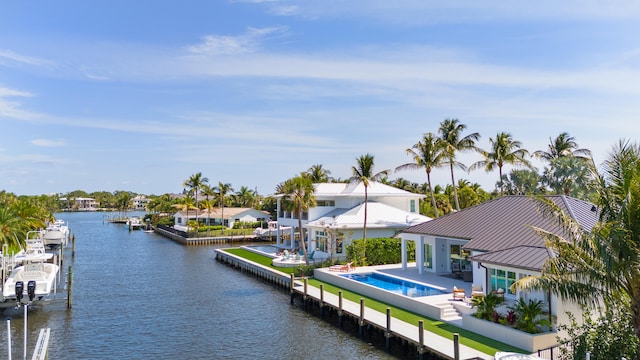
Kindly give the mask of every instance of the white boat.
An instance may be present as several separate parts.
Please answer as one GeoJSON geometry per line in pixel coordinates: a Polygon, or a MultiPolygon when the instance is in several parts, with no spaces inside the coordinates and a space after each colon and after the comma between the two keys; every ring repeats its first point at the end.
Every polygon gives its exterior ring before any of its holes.
{"type": "Polygon", "coordinates": [[[144,227],[144,224],[141,218],[139,217],[132,217],[128,219],[126,223],[129,228],[129,230],[135,230],[144,227]]]}
{"type": "Polygon", "coordinates": [[[516,353],[512,352],[496,352],[494,355],[494,359],[497,360],[544,360],[543,358],[532,355],[516,353]]]}
{"type": "Polygon", "coordinates": [[[44,231],[43,239],[45,246],[54,247],[66,244],[68,240],[69,235],[69,231],[68,227],[63,220],[56,220],[55,222],[48,225],[44,231]]]}
{"type": "Polygon", "coordinates": [[[51,262],[54,255],[51,253],[47,253],[45,247],[43,238],[44,232],[42,231],[31,231],[27,233],[27,237],[25,241],[25,248],[16,254],[14,260],[15,264],[21,264],[29,262],[51,262]]]}
{"type": "Polygon", "coordinates": [[[278,230],[282,233],[282,232],[291,230],[291,227],[287,226],[278,226],[278,221],[269,221],[267,228],[256,228],[253,233],[255,235],[260,238],[268,238],[276,235],[278,230]]]}
{"type": "Polygon", "coordinates": [[[3,286],[3,293],[4,301],[14,300],[20,303],[26,303],[28,301],[40,300],[46,296],[52,294],[55,290],[57,274],[59,270],[58,265],[42,262],[29,263],[14,268],[3,286]]]}

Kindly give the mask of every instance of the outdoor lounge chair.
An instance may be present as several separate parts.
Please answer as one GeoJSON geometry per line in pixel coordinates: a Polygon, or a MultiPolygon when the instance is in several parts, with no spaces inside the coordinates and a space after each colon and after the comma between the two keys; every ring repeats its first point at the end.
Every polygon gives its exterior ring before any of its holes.
{"type": "Polygon", "coordinates": [[[466,294],[464,289],[458,289],[455,285],[453,288],[453,300],[459,300],[464,301],[466,297],[466,294]]]}
{"type": "Polygon", "coordinates": [[[477,285],[473,284],[471,288],[471,296],[472,298],[477,297],[481,297],[485,296],[485,294],[481,285],[477,285]]]}
{"type": "Polygon", "coordinates": [[[334,265],[329,267],[329,271],[336,271],[345,272],[349,272],[355,268],[356,267],[352,266],[352,262],[349,262],[349,263],[342,265],[334,265]]]}

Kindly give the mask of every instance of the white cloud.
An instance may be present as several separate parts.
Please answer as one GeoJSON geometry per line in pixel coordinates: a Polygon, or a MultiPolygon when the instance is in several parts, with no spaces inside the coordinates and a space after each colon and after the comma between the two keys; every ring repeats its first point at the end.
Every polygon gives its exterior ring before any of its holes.
{"type": "Polygon", "coordinates": [[[31,144],[42,147],[58,147],[65,146],[66,144],[64,140],[59,140],[39,139],[35,139],[31,141],[31,144]]]}
{"type": "Polygon", "coordinates": [[[49,65],[53,64],[50,61],[34,57],[27,56],[21,55],[9,50],[0,50],[0,65],[3,59],[12,61],[13,62],[22,63],[30,65],[39,66],[49,65]]]}
{"type": "Polygon", "coordinates": [[[278,27],[256,28],[250,27],[244,34],[235,36],[215,35],[208,35],[203,37],[203,41],[199,44],[188,46],[187,50],[194,54],[215,56],[224,55],[235,55],[254,52],[260,49],[262,40],[271,35],[285,33],[288,28],[284,26],[278,27]]]}

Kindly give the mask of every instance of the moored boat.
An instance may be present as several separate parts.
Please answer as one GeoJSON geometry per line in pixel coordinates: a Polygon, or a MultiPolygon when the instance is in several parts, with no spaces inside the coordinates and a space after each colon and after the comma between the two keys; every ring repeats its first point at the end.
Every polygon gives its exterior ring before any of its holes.
{"type": "Polygon", "coordinates": [[[43,239],[44,241],[44,245],[50,247],[55,247],[66,244],[69,236],[69,231],[68,227],[63,220],[56,220],[55,222],[48,225],[44,231],[43,239]]]}
{"type": "Polygon", "coordinates": [[[494,355],[494,359],[497,360],[543,360],[545,359],[532,355],[525,354],[510,352],[496,352],[494,355]]]}
{"type": "Polygon", "coordinates": [[[5,302],[15,300],[18,304],[40,300],[54,292],[56,284],[56,279],[59,269],[58,265],[50,263],[40,262],[35,262],[19,266],[13,269],[3,286],[3,296],[5,302]]]}

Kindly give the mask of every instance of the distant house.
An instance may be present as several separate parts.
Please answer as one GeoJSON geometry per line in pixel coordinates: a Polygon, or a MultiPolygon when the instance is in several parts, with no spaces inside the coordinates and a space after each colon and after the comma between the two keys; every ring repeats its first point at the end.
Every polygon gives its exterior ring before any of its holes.
{"type": "Polygon", "coordinates": [[[181,211],[174,213],[174,228],[181,230],[186,230],[187,223],[190,221],[195,220],[204,225],[208,221],[210,225],[219,225],[223,224],[231,229],[235,222],[248,222],[267,221],[271,218],[267,212],[258,210],[251,208],[241,208],[225,207],[223,212],[221,208],[215,208],[210,212],[203,210],[197,210],[181,211]]]}
{"type": "MultiPolygon", "coordinates": [[[[72,198],[74,204],[67,205],[67,209],[75,211],[94,211],[98,210],[100,203],[93,198],[76,197],[78,198],[72,198]]],[[[58,200],[64,203],[69,201],[68,199],[63,197],[58,200]]],[[[64,204],[62,208],[65,208],[64,204]]]]}
{"type": "Polygon", "coordinates": [[[137,195],[131,200],[133,209],[140,210],[146,210],[148,204],[150,203],[151,199],[150,199],[143,195],[137,195]]]}
{"type": "MultiPolygon", "coordinates": [[[[560,323],[567,321],[565,313],[569,309],[576,310],[574,305],[560,302],[558,298],[545,291],[519,291],[511,289],[511,285],[519,279],[533,275],[539,275],[546,260],[552,255],[543,238],[533,230],[533,226],[563,236],[563,231],[558,225],[558,221],[542,214],[537,200],[527,196],[502,196],[502,197],[408,228],[398,235],[402,240],[403,253],[402,268],[407,270],[406,242],[411,241],[416,243],[416,266],[419,273],[430,272],[440,274],[454,273],[460,271],[470,275],[468,281],[481,285],[485,293],[502,289],[507,300],[516,300],[517,298],[541,300],[560,323]]],[[[545,196],[574,219],[588,232],[598,222],[598,213],[594,204],[566,196],[545,196]]]]}
{"type": "MultiPolygon", "coordinates": [[[[309,236],[308,241],[309,249],[317,250],[327,253],[332,253],[338,257],[345,256],[345,246],[355,239],[363,238],[364,220],[364,185],[360,183],[320,183],[314,184],[315,190],[316,206],[301,215],[302,226],[308,229],[309,236]]],[[[367,238],[391,237],[408,227],[430,220],[430,218],[419,214],[419,201],[425,196],[409,192],[377,182],[371,182],[367,190],[368,195],[367,218],[367,238]]],[[[285,195],[277,195],[277,221],[280,226],[291,227],[290,233],[298,226],[298,220],[291,211],[285,211],[282,205],[282,199],[285,195]]],[[[285,242],[278,233],[276,243],[281,246],[295,247],[295,242],[285,242]]],[[[290,239],[290,234],[285,234],[290,239]]]]}

